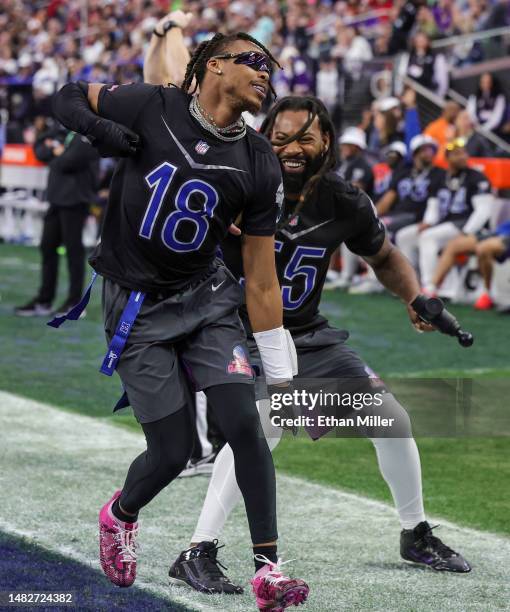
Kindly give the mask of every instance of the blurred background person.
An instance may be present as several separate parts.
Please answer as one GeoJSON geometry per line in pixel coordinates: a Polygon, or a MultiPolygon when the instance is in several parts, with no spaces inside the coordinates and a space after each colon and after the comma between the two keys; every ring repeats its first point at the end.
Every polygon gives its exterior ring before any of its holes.
{"type": "Polygon", "coordinates": [[[455,137],[458,138],[464,139],[465,143],[465,147],[469,157],[489,157],[493,154],[493,150],[488,140],[481,135],[475,132],[475,124],[468,110],[462,110],[457,116],[455,123],[455,137]]]}
{"type": "MultiPolygon", "coordinates": [[[[370,165],[365,157],[364,152],[367,146],[365,132],[356,126],[345,129],[339,140],[339,144],[341,163],[336,173],[366,192],[369,197],[373,197],[374,181],[374,175],[370,165]]],[[[360,264],[360,258],[354,254],[343,244],[341,250],[342,271],[340,275],[331,269],[325,285],[325,289],[346,288],[350,286],[360,264]]]]}
{"type": "Polygon", "coordinates": [[[407,148],[404,142],[398,141],[394,141],[387,146],[384,150],[383,162],[387,165],[387,170],[382,176],[374,175],[374,201],[376,201],[385,194],[388,190],[392,181],[393,176],[402,169],[408,166],[407,153],[407,148]]]}
{"type": "Polygon", "coordinates": [[[444,159],[444,153],[446,144],[455,138],[455,121],[461,109],[460,105],[456,102],[449,100],[445,104],[439,117],[435,120],[429,123],[425,128],[423,133],[427,136],[431,137],[438,144],[438,149],[436,154],[435,163],[441,163],[444,159]]]}
{"type": "Polygon", "coordinates": [[[451,240],[444,249],[439,260],[432,283],[431,290],[435,293],[439,292],[442,283],[450,271],[457,263],[459,256],[476,254],[478,262],[478,267],[483,280],[484,290],[473,305],[476,310],[488,310],[494,307],[495,303],[491,291],[494,262],[502,263],[510,258],[510,220],[506,220],[493,231],[486,229],[475,234],[461,235],[451,240]]]}
{"type": "Polygon", "coordinates": [[[378,150],[385,147],[395,141],[401,141],[405,138],[401,128],[401,123],[402,117],[400,100],[395,97],[387,97],[373,102],[373,123],[369,138],[369,146],[370,150],[378,150]]]}
{"type": "Polygon", "coordinates": [[[34,146],[34,150],[38,159],[48,164],[49,170],[46,198],[50,205],[45,215],[40,248],[42,260],[41,285],[36,295],[28,303],[15,308],[15,314],[21,316],[47,316],[55,311],[58,316],[64,314],[80,301],[83,289],[85,268],[85,252],[82,235],[90,204],[95,198],[98,184],[99,162],[99,155],[86,138],[57,126],[39,136],[34,146]],[[66,299],[63,304],[54,311],[53,304],[57,290],[59,259],[58,247],[65,245],[69,276],[69,285],[66,299]]]}
{"type": "Polygon", "coordinates": [[[424,87],[438,95],[439,97],[444,98],[447,92],[449,84],[449,68],[443,53],[434,53],[430,45],[430,38],[423,32],[418,31],[412,38],[405,73],[412,79],[424,87]]]}
{"type": "Polygon", "coordinates": [[[481,230],[489,220],[494,202],[490,183],[483,173],[468,167],[468,156],[463,139],[457,139],[448,144],[446,148],[446,157],[448,164],[448,169],[438,186],[433,198],[429,199],[426,210],[421,223],[404,228],[397,233],[396,240],[397,245],[414,265],[418,264],[423,292],[430,295],[435,294],[434,276],[440,252],[447,245],[449,241],[463,233],[468,234],[475,233],[481,230]]]}
{"type": "Polygon", "coordinates": [[[394,172],[387,192],[377,201],[376,206],[378,214],[385,224],[389,232],[393,235],[404,227],[421,222],[423,218],[429,198],[436,193],[445,175],[445,171],[433,165],[433,161],[437,148],[437,143],[428,136],[418,135],[411,141],[410,150],[413,165],[402,165],[394,172]]]}
{"type": "MultiPolygon", "coordinates": [[[[410,143],[410,152],[412,159],[412,164],[402,163],[393,171],[391,180],[387,191],[377,200],[376,207],[379,217],[384,224],[392,241],[396,241],[399,235],[404,236],[404,240],[417,241],[418,227],[422,221],[429,201],[437,192],[445,174],[444,170],[433,165],[433,160],[437,150],[437,143],[428,136],[416,135],[410,143]]],[[[365,278],[361,283],[350,288],[349,292],[355,294],[363,294],[380,292],[384,289],[370,269],[365,278]]],[[[404,254],[409,255],[409,248],[404,254]]]]}
{"type": "Polygon", "coordinates": [[[505,117],[507,105],[507,101],[498,78],[487,72],[481,75],[476,93],[469,96],[468,100],[467,109],[471,117],[475,124],[488,131],[497,131],[501,126],[505,117]]]}
{"type": "Polygon", "coordinates": [[[362,129],[355,127],[350,127],[344,131],[339,140],[339,144],[341,163],[336,172],[343,178],[351,182],[367,193],[371,198],[373,194],[374,178],[372,168],[365,157],[364,152],[367,147],[366,136],[362,129]]]}

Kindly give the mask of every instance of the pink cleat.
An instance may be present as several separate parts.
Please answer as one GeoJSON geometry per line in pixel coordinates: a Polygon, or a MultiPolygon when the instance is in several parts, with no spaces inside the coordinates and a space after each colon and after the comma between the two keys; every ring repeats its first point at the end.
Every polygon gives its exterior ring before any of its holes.
{"type": "Polygon", "coordinates": [[[136,555],[138,527],[138,523],[126,523],[119,520],[112,514],[112,506],[121,494],[120,490],[115,492],[113,496],[102,508],[99,514],[99,536],[100,562],[104,573],[111,582],[120,587],[129,587],[134,583],[136,576],[136,555]]]}
{"type": "Polygon", "coordinates": [[[303,580],[290,578],[284,575],[280,570],[282,563],[280,558],[276,564],[271,562],[265,557],[261,555],[255,555],[257,560],[268,563],[258,570],[251,582],[253,591],[256,597],[257,606],[260,611],[264,611],[281,612],[291,605],[298,605],[305,602],[309,593],[309,587],[303,580]]]}

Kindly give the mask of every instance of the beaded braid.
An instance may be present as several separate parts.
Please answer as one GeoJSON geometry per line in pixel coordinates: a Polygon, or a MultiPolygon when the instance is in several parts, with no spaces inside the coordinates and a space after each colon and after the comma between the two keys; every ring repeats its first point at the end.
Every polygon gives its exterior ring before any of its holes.
{"type": "Polygon", "coordinates": [[[261,126],[260,132],[268,138],[273,146],[283,146],[301,138],[311,125],[317,116],[319,118],[320,132],[329,134],[330,142],[329,149],[323,157],[323,161],[317,172],[308,179],[303,188],[298,202],[291,216],[279,228],[285,227],[302,209],[306,201],[312,198],[320,181],[326,173],[337,165],[338,161],[336,151],[336,138],[335,129],[328,112],[322,101],[314,96],[288,96],[283,98],[272,107],[261,126]],[[308,119],[296,133],[283,140],[276,142],[270,140],[277,115],[286,110],[298,111],[304,110],[309,112],[308,119]]]}
{"type": "Polygon", "coordinates": [[[215,34],[212,38],[199,44],[190,59],[187,65],[185,75],[181,87],[187,93],[195,77],[195,87],[191,93],[194,93],[205,76],[206,65],[208,60],[215,55],[226,49],[229,43],[239,40],[244,40],[252,43],[260,48],[270,59],[275,64],[281,68],[278,62],[267,48],[250,35],[244,32],[240,32],[230,35],[224,35],[220,33],[215,34]]]}

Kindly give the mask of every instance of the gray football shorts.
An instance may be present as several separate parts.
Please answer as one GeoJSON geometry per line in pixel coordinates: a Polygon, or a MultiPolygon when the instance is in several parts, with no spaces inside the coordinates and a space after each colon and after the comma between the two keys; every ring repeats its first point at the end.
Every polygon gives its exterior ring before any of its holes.
{"type": "MultiPolygon", "coordinates": [[[[243,291],[225,266],[218,264],[206,278],[180,293],[161,299],[147,294],[133,326],[119,361],[117,369],[137,420],[141,423],[156,421],[176,412],[192,402],[192,392],[202,390],[214,385],[234,383],[254,384],[254,377],[249,358],[244,328],[238,314],[238,309],[243,300],[243,291]]],[[[131,292],[104,278],[103,289],[103,307],[106,337],[109,344],[131,292]]]]}
{"type": "MultiPolygon", "coordinates": [[[[350,346],[345,343],[349,336],[347,331],[327,326],[311,331],[293,337],[298,359],[298,373],[297,378],[348,379],[362,379],[375,378],[375,374],[350,346]]],[[[255,342],[251,338],[248,343],[250,351],[250,359],[257,373],[262,373],[262,366],[255,342]]]]}
{"type": "MultiPolygon", "coordinates": [[[[296,388],[302,388],[299,381],[303,381],[304,388],[313,391],[321,389],[325,391],[355,394],[368,394],[372,396],[377,393],[389,396],[386,386],[352,348],[345,343],[349,336],[347,331],[326,326],[293,337],[297,353],[298,367],[298,374],[294,379],[296,388]]],[[[255,343],[251,338],[248,342],[251,362],[258,376],[263,372],[259,354],[255,343]]],[[[312,439],[319,439],[333,428],[314,425],[304,427],[312,439]]],[[[263,379],[257,378],[256,397],[259,401],[268,397],[268,391],[263,379]]],[[[323,413],[339,417],[353,416],[352,409],[338,407],[333,411],[329,410],[323,413]]],[[[269,437],[276,435],[270,427],[265,430],[269,437]]],[[[301,413],[306,416],[310,414],[305,410],[301,413]]]]}

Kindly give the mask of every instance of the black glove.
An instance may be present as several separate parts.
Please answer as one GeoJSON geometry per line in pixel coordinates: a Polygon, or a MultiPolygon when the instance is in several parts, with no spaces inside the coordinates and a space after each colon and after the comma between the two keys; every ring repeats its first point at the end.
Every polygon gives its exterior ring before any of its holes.
{"type": "Polygon", "coordinates": [[[135,154],[140,142],[138,135],[122,125],[99,116],[92,111],[89,105],[87,96],[88,84],[79,80],[79,82],[66,84],[53,98],[53,108],[55,116],[64,126],[71,130],[87,137],[103,157],[125,157],[135,154]]]}
{"type": "Polygon", "coordinates": [[[441,299],[437,298],[428,298],[424,295],[420,294],[410,305],[422,320],[435,326],[441,332],[445,334],[457,337],[460,344],[465,347],[473,345],[473,336],[468,332],[461,331],[460,325],[456,319],[445,307],[441,299]]]}
{"type": "Polygon", "coordinates": [[[137,134],[125,126],[103,118],[97,118],[97,120],[88,133],[87,136],[91,143],[98,151],[101,157],[126,157],[135,155],[140,145],[140,139],[137,134]]]}

